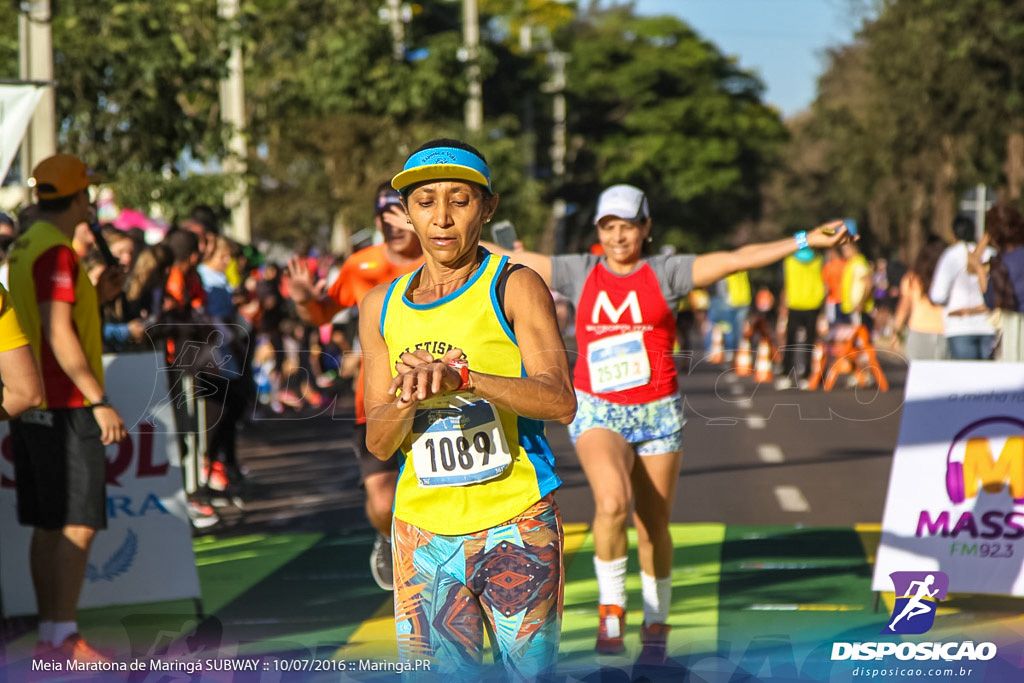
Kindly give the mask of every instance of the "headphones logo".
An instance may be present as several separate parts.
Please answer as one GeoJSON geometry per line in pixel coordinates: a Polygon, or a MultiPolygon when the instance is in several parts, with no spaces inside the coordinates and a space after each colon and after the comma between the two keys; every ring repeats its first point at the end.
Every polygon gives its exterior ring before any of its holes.
{"type": "Polygon", "coordinates": [[[1007,487],[1016,504],[1024,504],[1024,421],[1010,416],[988,417],[969,424],[954,437],[947,455],[946,488],[951,503],[959,504],[978,495],[979,486],[989,493],[996,493],[1007,487]]]}
{"type": "Polygon", "coordinates": [[[946,597],[949,582],[948,575],[940,571],[919,572],[915,571],[904,571],[890,573],[896,594],[896,600],[889,623],[880,633],[887,634],[922,634],[928,631],[933,625],[938,602],[946,597]]]}

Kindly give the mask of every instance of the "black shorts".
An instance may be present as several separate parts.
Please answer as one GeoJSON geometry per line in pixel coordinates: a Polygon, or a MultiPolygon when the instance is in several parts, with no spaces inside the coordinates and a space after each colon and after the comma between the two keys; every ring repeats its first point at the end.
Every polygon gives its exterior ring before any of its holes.
{"type": "Polygon", "coordinates": [[[363,481],[370,475],[388,472],[398,472],[400,469],[398,456],[394,455],[385,461],[380,460],[369,451],[366,446],[366,423],[356,423],[353,434],[354,449],[360,468],[363,481]]]}
{"type": "Polygon", "coordinates": [[[20,524],[48,530],[58,530],[68,525],[79,525],[104,530],[107,525],[107,505],[105,479],[106,459],[99,426],[90,407],[27,412],[11,422],[18,519],[20,524]]]}

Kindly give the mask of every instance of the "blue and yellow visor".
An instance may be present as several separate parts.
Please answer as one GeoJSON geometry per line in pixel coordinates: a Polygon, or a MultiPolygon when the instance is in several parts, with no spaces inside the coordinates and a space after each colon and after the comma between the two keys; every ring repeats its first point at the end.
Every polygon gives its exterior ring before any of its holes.
{"type": "Polygon", "coordinates": [[[410,156],[401,172],[394,177],[391,184],[393,188],[404,194],[410,186],[426,181],[439,180],[460,180],[472,182],[482,185],[491,193],[490,169],[484,161],[474,154],[462,149],[450,147],[437,147],[419,151],[410,156]]]}

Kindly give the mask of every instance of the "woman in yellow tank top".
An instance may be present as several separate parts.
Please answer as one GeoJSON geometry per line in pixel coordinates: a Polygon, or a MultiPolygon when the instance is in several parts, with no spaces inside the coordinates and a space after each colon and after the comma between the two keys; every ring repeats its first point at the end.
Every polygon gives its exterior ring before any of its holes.
{"type": "Polygon", "coordinates": [[[495,651],[495,662],[511,680],[532,680],[553,672],[558,649],[563,585],[561,521],[551,493],[560,485],[542,423],[553,418],[567,424],[575,416],[576,402],[551,296],[540,276],[526,268],[517,269],[478,246],[482,227],[495,213],[499,197],[492,192],[489,167],[480,152],[456,140],[434,140],[414,152],[391,184],[401,193],[409,222],[422,243],[425,261],[419,270],[371,291],[360,306],[360,332],[364,359],[368,449],[381,460],[397,452],[404,459],[396,493],[392,532],[396,628],[402,662],[429,661],[429,674],[480,680],[485,618],[495,651]]]}

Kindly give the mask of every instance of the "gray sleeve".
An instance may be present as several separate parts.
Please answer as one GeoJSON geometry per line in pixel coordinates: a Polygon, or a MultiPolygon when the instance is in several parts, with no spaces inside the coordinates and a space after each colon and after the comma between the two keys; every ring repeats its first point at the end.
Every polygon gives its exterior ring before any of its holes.
{"type": "Polygon", "coordinates": [[[694,288],[693,279],[693,265],[697,256],[690,254],[659,256],[650,257],[647,261],[656,274],[661,290],[662,295],[670,307],[674,311],[679,300],[691,292],[694,288]]]}
{"type": "Polygon", "coordinates": [[[574,307],[578,307],[578,303],[582,288],[589,273],[598,263],[600,257],[592,254],[568,254],[551,256],[551,289],[561,294],[571,301],[574,307]]]}

